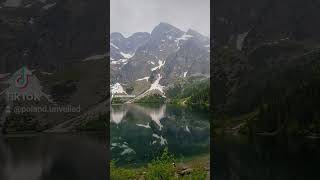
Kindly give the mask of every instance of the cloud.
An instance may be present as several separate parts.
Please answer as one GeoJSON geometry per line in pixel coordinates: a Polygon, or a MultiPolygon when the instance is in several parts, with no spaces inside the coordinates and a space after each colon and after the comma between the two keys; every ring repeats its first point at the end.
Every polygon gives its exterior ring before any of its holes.
{"type": "Polygon", "coordinates": [[[151,32],[154,27],[161,22],[166,22],[175,26],[185,31],[190,28],[196,30],[205,35],[210,35],[210,0],[111,0],[111,32],[122,32],[126,37],[136,32],[151,32]]]}

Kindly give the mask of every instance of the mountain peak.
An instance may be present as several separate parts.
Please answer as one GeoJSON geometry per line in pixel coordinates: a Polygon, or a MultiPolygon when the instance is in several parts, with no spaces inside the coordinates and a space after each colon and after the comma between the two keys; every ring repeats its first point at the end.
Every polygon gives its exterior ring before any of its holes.
{"type": "Polygon", "coordinates": [[[127,38],[131,38],[142,37],[146,37],[150,36],[150,33],[146,32],[137,32],[135,33],[129,37],[127,38]]]}
{"type": "Polygon", "coordinates": [[[182,31],[181,30],[174,26],[167,23],[162,22],[156,26],[153,30],[151,34],[154,35],[152,34],[165,33],[172,30],[178,31],[182,31]]]}
{"type": "Polygon", "coordinates": [[[195,30],[191,29],[187,29],[189,30],[185,33],[188,35],[192,35],[192,36],[197,38],[198,39],[202,41],[208,41],[209,39],[207,36],[203,35],[195,30]]]}
{"type": "Polygon", "coordinates": [[[189,34],[170,24],[162,22],[157,25],[153,30],[151,34],[147,33],[138,32],[118,43],[119,44],[114,43],[119,49],[113,48],[110,57],[112,58],[111,69],[112,75],[111,80],[112,84],[118,82],[124,85],[123,89],[129,88],[133,88],[132,94],[138,97],[147,96],[154,94],[164,95],[166,88],[163,88],[164,86],[169,87],[174,84],[177,79],[184,78],[199,74],[208,76],[210,68],[210,55],[207,46],[208,42],[197,38],[199,33],[189,29],[189,34]],[[132,54],[133,58],[125,58],[126,54],[132,54]]]}
{"type": "Polygon", "coordinates": [[[174,26],[168,23],[164,22],[161,22],[157,25],[159,26],[163,26],[174,27],[174,26]]]}
{"type": "Polygon", "coordinates": [[[178,29],[176,27],[168,23],[162,22],[161,22],[153,29],[160,29],[158,28],[165,29],[178,29]]]}
{"type": "Polygon", "coordinates": [[[188,32],[187,30],[186,34],[195,36],[199,36],[206,37],[206,36],[202,34],[197,31],[192,29],[188,29],[188,32]]]}
{"type": "Polygon", "coordinates": [[[114,33],[111,33],[110,37],[113,39],[124,39],[124,37],[121,33],[117,32],[112,32],[114,33]]]}
{"type": "Polygon", "coordinates": [[[188,29],[186,33],[187,34],[191,35],[194,34],[201,34],[195,30],[191,29],[188,29]]]}

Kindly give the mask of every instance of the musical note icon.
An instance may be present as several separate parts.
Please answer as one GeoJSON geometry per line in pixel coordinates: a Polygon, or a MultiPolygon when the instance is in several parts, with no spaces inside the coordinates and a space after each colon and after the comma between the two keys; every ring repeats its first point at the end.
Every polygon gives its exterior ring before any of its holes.
{"type": "Polygon", "coordinates": [[[31,72],[25,67],[23,67],[22,69],[21,67],[20,73],[19,71],[16,75],[15,82],[15,86],[20,89],[23,89],[27,87],[29,82],[29,76],[31,76],[31,72]]]}

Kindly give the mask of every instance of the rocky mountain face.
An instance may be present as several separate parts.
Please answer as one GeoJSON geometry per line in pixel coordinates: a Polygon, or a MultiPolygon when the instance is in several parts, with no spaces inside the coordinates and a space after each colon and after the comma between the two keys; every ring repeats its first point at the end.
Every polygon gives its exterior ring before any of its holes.
{"type": "Polygon", "coordinates": [[[123,59],[132,57],[135,52],[140,45],[145,43],[150,37],[150,34],[148,33],[144,33],[140,32],[142,33],[136,33],[131,36],[127,38],[126,38],[120,33],[112,33],[110,37],[111,37],[110,42],[111,56],[110,54],[111,58],[112,61],[116,61],[120,59],[123,59]]]}
{"type": "Polygon", "coordinates": [[[155,27],[151,33],[137,33],[125,39],[120,33],[112,33],[110,45],[111,49],[111,86],[120,83],[126,89],[131,89],[132,94],[138,95],[155,90],[160,91],[164,96],[167,87],[173,84],[177,79],[186,78],[197,75],[202,76],[209,76],[210,67],[209,66],[210,62],[209,51],[209,38],[204,36],[193,30],[189,30],[185,32],[167,23],[161,23],[155,27]]]}
{"type": "Polygon", "coordinates": [[[23,65],[27,65],[31,68],[36,68],[45,71],[56,71],[63,67],[64,63],[69,62],[78,61],[87,57],[98,54],[105,54],[106,48],[106,33],[106,28],[104,23],[106,19],[106,3],[96,0],[90,1],[82,0],[78,1],[68,0],[0,0],[0,73],[6,73],[15,71],[23,65]]]}
{"type": "Polygon", "coordinates": [[[273,41],[277,41],[281,39],[287,39],[314,42],[318,42],[320,38],[319,29],[320,31],[320,23],[313,20],[320,18],[319,9],[320,5],[319,2],[309,0],[304,2],[297,0],[287,0],[283,1],[271,0],[261,0],[257,1],[251,0],[238,1],[232,0],[217,0],[214,4],[214,19],[212,20],[215,32],[212,36],[216,45],[229,45],[241,49],[241,47],[249,49],[262,43],[273,41]]]}
{"type": "Polygon", "coordinates": [[[319,72],[319,52],[320,24],[312,19],[320,18],[319,3],[314,1],[300,1],[296,0],[288,1],[263,0],[259,1],[246,0],[240,2],[232,0],[223,1],[219,0],[215,2],[215,19],[213,20],[214,32],[213,36],[214,50],[211,67],[211,106],[214,111],[231,116],[247,115],[239,121],[226,123],[222,121],[218,123],[228,124],[230,129],[239,129],[241,126],[244,133],[268,134],[275,135],[283,133],[294,133],[302,135],[312,135],[319,134],[319,104],[316,100],[319,96],[320,89],[319,72]]]}
{"type": "MultiPolygon", "coordinates": [[[[107,44],[108,38],[106,34],[107,2],[98,0],[89,1],[85,0],[76,1],[72,0],[0,0],[0,98],[0,129],[5,132],[26,131],[67,131],[85,129],[89,121],[101,119],[99,115],[107,113],[108,105],[109,60],[107,56],[107,44]],[[13,102],[9,100],[4,92],[8,91],[14,85],[7,80],[17,78],[13,75],[22,67],[29,69],[33,77],[38,79],[42,92],[48,96],[51,102],[45,99],[39,101],[25,101],[13,102]],[[80,112],[62,112],[16,113],[12,111],[15,106],[32,107],[59,107],[76,106],[81,107],[80,112]]],[[[28,83],[26,88],[31,88],[28,83]]]]}

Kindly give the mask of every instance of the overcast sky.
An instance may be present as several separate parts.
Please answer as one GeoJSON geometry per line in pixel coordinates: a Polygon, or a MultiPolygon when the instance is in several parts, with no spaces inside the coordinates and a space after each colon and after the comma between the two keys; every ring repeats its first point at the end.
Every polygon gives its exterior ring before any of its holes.
{"type": "Polygon", "coordinates": [[[195,30],[205,35],[210,36],[210,0],[111,0],[111,32],[118,32],[122,33],[126,37],[136,32],[151,32],[153,28],[161,22],[166,22],[175,26],[185,31],[190,28],[195,30]]]}

